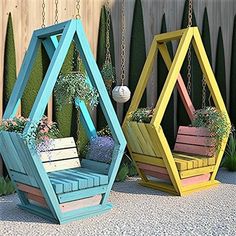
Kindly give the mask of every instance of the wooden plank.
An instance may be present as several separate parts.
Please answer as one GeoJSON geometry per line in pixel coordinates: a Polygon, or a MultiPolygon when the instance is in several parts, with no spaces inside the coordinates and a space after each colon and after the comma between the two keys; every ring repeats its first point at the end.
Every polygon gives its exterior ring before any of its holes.
{"type": "Polygon", "coordinates": [[[153,156],[159,157],[160,156],[161,156],[159,152],[156,151],[156,147],[155,149],[154,146],[149,134],[147,128],[145,127],[149,126],[149,124],[139,123],[137,123],[139,127],[139,128],[143,135],[147,143],[150,147],[153,150],[151,151],[155,154],[153,156]]]}
{"type": "Polygon", "coordinates": [[[99,185],[109,184],[108,183],[108,175],[106,175],[100,174],[88,169],[84,168],[80,168],[80,172],[90,174],[92,176],[98,177],[99,179],[99,185]]]}
{"type": "Polygon", "coordinates": [[[51,150],[63,149],[68,148],[72,148],[76,147],[76,145],[73,137],[67,137],[65,138],[53,139],[52,142],[52,148],[51,150]]]}
{"type": "Polygon", "coordinates": [[[205,167],[189,170],[181,171],[179,172],[180,176],[182,179],[198,175],[210,173],[214,171],[214,167],[216,166],[207,166],[209,167],[205,167]]]}
{"type": "Polygon", "coordinates": [[[77,148],[69,148],[67,149],[61,149],[53,151],[46,152],[42,152],[40,153],[40,157],[42,161],[42,162],[46,162],[50,161],[60,160],[72,158],[78,158],[77,148]]]}
{"type": "Polygon", "coordinates": [[[199,127],[181,126],[179,126],[178,133],[178,134],[189,135],[196,136],[211,137],[211,134],[210,134],[208,129],[207,128],[199,127]]]}
{"type": "Polygon", "coordinates": [[[80,162],[79,158],[73,159],[64,160],[60,161],[48,162],[43,163],[44,169],[45,167],[46,172],[50,172],[62,170],[67,169],[80,167],[80,162]]]}
{"type": "Polygon", "coordinates": [[[175,143],[174,151],[177,152],[189,154],[195,154],[205,156],[213,156],[214,154],[214,147],[213,149],[208,147],[202,146],[194,146],[186,144],[179,143],[175,143]]]}
{"type": "Polygon", "coordinates": [[[27,185],[30,185],[34,187],[38,187],[38,185],[34,178],[30,176],[11,170],[11,177],[15,182],[19,182],[27,185]]]}
{"type": "Polygon", "coordinates": [[[79,200],[66,203],[60,204],[60,207],[62,212],[66,212],[83,208],[93,206],[99,205],[101,201],[102,197],[102,195],[97,195],[92,197],[81,199],[79,200]]]}
{"type": "Polygon", "coordinates": [[[136,137],[139,141],[141,147],[144,154],[152,156],[155,156],[155,154],[150,146],[144,137],[141,131],[140,130],[137,122],[130,122],[129,124],[131,128],[132,129],[134,134],[136,135],[136,137]]]}
{"type": "Polygon", "coordinates": [[[203,137],[190,135],[186,135],[178,134],[176,139],[176,143],[182,143],[196,145],[203,146],[214,147],[215,145],[215,139],[210,137],[211,138],[207,137],[203,137]]]}
{"type": "Polygon", "coordinates": [[[94,196],[95,195],[104,194],[107,190],[107,186],[105,185],[96,187],[92,188],[89,188],[81,190],[71,192],[67,193],[59,194],[58,197],[60,203],[68,202],[85,198],[94,196]]]}
{"type": "Polygon", "coordinates": [[[131,122],[129,122],[126,127],[127,127],[127,131],[129,139],[129,143],[131,139],[132,140],[131,143],[132,144],[131,149],[135,152],[140,153],[142,154],[143,152],[142,147],[140,142],[137,138],[137,137],[133,131],[130,125],[131,122]]]}
{"type": "Polygon", "coordinates": [[[173,153],[175,163],[177,167],[178,170],[183,170],[192,169],[193,167],[193,166],[192,162],[187,161],[177,157],[176,158],[174,154],[173,153]]]}
{"type": "Polygon", "coordinates": [[[158,172],[163,174],[167,174],[168,176],[168,173],[166,169],[167,168],[160,167],[153,165],[146,164],[137,162],[137,164],[140,169],[149,171],[158,172]]]}
{"type": "Polygon", "coordinates": [[[175,31],[171,32],[170,32],[159,34],[155,36],[155,40],[159,43],[167,42],[170,41],[179,39],[185,34],[186,30],[187,29],[182,29],[180,30],[175,31]]]}
{"type": "Polygon", "coordinates": [[[144,170],[145,175],[151,176],[159,179],[168,180],[170,181],[170,178],[168,174],[166,174],[154,171],[148,170],[144,170]]]}
{"type": "Polygon", "coordinates": [[[144,163],[158,166],[162,167],[166,167],[165,166],[164,162],[162,158],[149,156],[141,154],[136,153],[132,153],[133,157],[136,162],[144,163]]]}
{"type": "Polygon", "coordinates": [[[44,207],[48,207],[46,202],[44,198],[45,197],[41,197],[30,193],[27,193],[26,195],[28,199],[32,200],[38,203],[44,207]]]}
{"type": "Polygon", "coordinates": [[[198,184],[204,182],[209,181],[211,174],[209,173],[201,175],[200,175],[188,178],[182,179],[181,182],[184,187],[187,186],[195,184],[198,184]]]}
{"type": "Polygon", "coordinates": [[[43,197],[43,195],[40,189],[38,188],[37,188],[27,185],[19,183],[16,183],[17,188],[21,191],[28,193],[30,193],[37,196],[42,197],[43,197]]]}
{"type": "Polygon", "coordinates": [[[82,159],[81,162],[81,167],[84,168],[90,169],[102,174],[108,174],[109,169],[110,165],[109,164],[95,161],[86,159],[82,159]]]}

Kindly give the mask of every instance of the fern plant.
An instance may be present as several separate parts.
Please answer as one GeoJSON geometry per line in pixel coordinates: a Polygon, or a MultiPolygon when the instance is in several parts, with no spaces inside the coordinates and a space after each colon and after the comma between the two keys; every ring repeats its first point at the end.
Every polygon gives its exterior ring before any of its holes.
{"type": "Polygon", "coordinates": [[[3,178],[5,177],[0,177],[0,196],[4,195],[8,195],[13,193],[15,192],[15,188],[12,182],[8,176],[7,177],[3,178]]]}
{"type": "Polygon", "coordinates": [[[224,158],[222,166],[229,170],[230,171],[236,171],[236,139],[235,134],[230,134],[229,140],[225,151],[225,158],[224,158]]]}

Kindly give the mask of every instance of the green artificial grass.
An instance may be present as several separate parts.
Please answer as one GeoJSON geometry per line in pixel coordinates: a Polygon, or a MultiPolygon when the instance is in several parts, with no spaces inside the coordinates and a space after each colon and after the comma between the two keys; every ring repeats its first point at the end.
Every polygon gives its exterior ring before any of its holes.
{"type": "MultiPolygon", "coordinates": [[[[173,148],[175,140],[174,131],[175,131],[174,118],[175,115],[174,110],[174,95],[172,94],[166,110],[161,124],[169,144],[171,148],[173,148]]],[[[159,97],[166,79],[168,72],[167,68],[161,55],[159,54],[158,53],[157,62],[157,97],[159,97]]],[[[162,18],[161,29],[161,33],[163,33],[167,32],[165,14],[164,14],[162,18]]],[[[172,59],[173,57],[173,50],[172,43],[168,41],[167,46],[168,50],[171,57],[172,59]]]]}
{"type": "MultiPolygon", "coordinates": [[[[201,96],[198,95],[201,94],[202,88],[202,73],[195,53],[193,47],[191,47],[191,77],[192,75],[191,81],[192,85],[191,90],[191,98],[194,105],[196,109],[201,108],[201,96]]],[[[178,126],[179,125],[188,125],[190,124],[190,120],[183,105],[182,101],[179,95],[178,96],[177,119],[178,126]]],[[[186,0],[185,3],[182,21],[181,28],[186,28],[188,24],[188,10],[189,0],[186,0]]],[[[187,62],[187,55],[186,57],[181,70],[181,74],[185,83],[186,87],[187,85],[187,67],[188,63],[187,62]]],[[[196,26],[196,20],[194,10],[193,11],[192,26],[196,26]]]]}
{"type": "MultiPolygon", "coordinates": [[[[212,65],[212,57],[211,44],[210,29],[208,17],[207,8],[205,8],[204,13],[203,19],[202,32],[202,39],[208,58],[208,59],[211,65],[212,65]]],[[[206,84],[206,106],[210,106],[209,101],[210,93],[208,88],[206,84]]]]}
{"type": "MultiPolygon", "coordinates": [[[[106,56],[106,42],[107,20],[108,14],[104,5],[101,9],[101,11],[99,27],[98,41],[97,48],[97,63],[100,70],[101,72],[106,56]]],[[[114,42],[112,20],[111,15],[110,17],[110,30],[109,34],[110,42],[110,51],[112,63],[112,64],[115,69],[115,59],[114,42]]],[[[100,106],[101,105],[98,105],[97,110],[97,129],[100,130],[107,126],[107,122],[105,118],[102,110],[100,106]]],[[[113,106],[116,111],[116,102],[112,99],[113,106]]]]}
{"type": "Polygon", "coordinates": [[[42,44],[40,44],[33,65],[30,75],[29,80],[24,91],[21,104],[22,104],[21,111],[22,116],[27,117],[29,116],[31,110],[36,97],[47,70],[50,61],[46,52],[42,44]]]}
{"type": "MultiPolygon", "coordinates": [[[[145,36],[143,17],[143,13],[141,0],[136,0],[135,3],[133,17],[131,36],[130,47],[129,69],[129,75],[128,86],[131,92],[131,99],[126,104],[125,102],[123,114],[125,116],[128,110],[132,96],[133,95],[140,77],[146,58],[145,36]]],[[[145,91],[140,102],[139,107],[146,107],[147,100],[146,95],[146,89],[145,91]]]]}
{"type": "Polygon", "coordinates": [[[226,95],[226,80],[225,61],[224,48],[222,32],[221,27],[219,27],[217,42],[216,56],[215,71],[215,75],[220,91],[222,96],[225,103],[226,105],[226,95]]]}
{"type": "Polygon", "coordinates": [[[5,42],[4,59],[4,63],[3,82],[3,109],[4,111],[8,102],[13,88],[16,80],[16,60],[15,49],[14,36],[12,18],[11,13],[9,13],[7,25],[6,37],[5,42]]]}
{"type": "Polygon", "coordinates": [[[234,126],[236,125],[236,92],[235,94],[236,88],[236,14],[234,17],[233,38],[232,39],[232,47],[231,62],[230,79],[230,115],[231,121],[234,126]]]}

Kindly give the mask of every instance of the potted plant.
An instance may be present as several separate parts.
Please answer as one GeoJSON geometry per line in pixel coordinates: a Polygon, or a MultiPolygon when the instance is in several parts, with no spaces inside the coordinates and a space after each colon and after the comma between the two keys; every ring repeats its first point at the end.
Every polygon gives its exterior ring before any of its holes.
{"type": "Polygon", "coordinates": [[[150,123],[151,120],[153,116],[154,110],[153,108],[147,107],[145,108],[139,108],[135,111],[131,113],[131,116],[130,121],[132,121],[142,123],[150,123]]]}
{"type": "Polygon", "coordinates": [[[226,114],[220,111],[214,107],[205,107],[207,108],[196,110],[195,112],[195,116],[193,120],[192,121],[192,126],[195,127],[202,127],[207,128],[209,132],[211,137],[213,137],[214,141],[216,147],[220,148],[220,145],[224,138],[227,137],[228,133],[230,132],[231,126],[227,119],[226,114]]]}

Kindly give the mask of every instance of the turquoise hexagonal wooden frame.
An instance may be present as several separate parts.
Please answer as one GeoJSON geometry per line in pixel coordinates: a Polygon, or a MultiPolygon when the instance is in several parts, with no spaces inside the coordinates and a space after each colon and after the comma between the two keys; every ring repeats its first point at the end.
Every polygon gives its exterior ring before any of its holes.
{"type": "MultiPolygon", "coordinates": [[[[51,61],[44,79],[34,103],[29,117],[29,121],[25,127],[24,134],[29,134],[33,128],[33,123],[38,122],[42,117],[46,108],[71,43],[74,41],[79,52],[86,69],[87,77],[90,82],[99,92],[99,101],[109,127],[110,127],[115,144],[111,164],[97,163],[82,161],[81,168],[89,168],[94,178],[107,178],[108,182],[104,185],[88,188],[57,195],[50,181],[49,176],[46,172],[39,156],[31,144],[26,144],[21,137],[17,133],[3,132],[0,133],[0,151],[9,173],[16,186],[18,195],[21,201],[20,207],[28,211],[58,223],[64,223],[69,221],[94,215],[101,213],[111,208],[108,198],[123,155],[126,144],[125,138],[114,110],[99,70],[92,53],[80,20],[72,20],[34,31],[13,91],[3,117],[5,119],[13,118],[16,114],[34,62],[38,46],[42,42],[51,61]],[[69,210],[65,212],[62,211],[62,204],[68,203],[77,204],[78,200],[83,199],[87,199],[98,195],[99,193],[102,199],[98,205],[86,206],[69,210]],[[35,195],[35,199],[43,199],[47,206],[46,208],[40,205],[36,205],[29,201],[28,195],[31,188],[35,195]],[[58,35],[61,35],[60,40],[56,39],[58,35]],[[20,183],[24,184],[23,189],[20,183]]],[[[84,102],[77,99],[76,106],[79,106],[82,114],[82,121],[89,138],[96,137],[96,129],[84,102]]],[[[85,175],[89,177],[89,173],[85,175]]]]}

